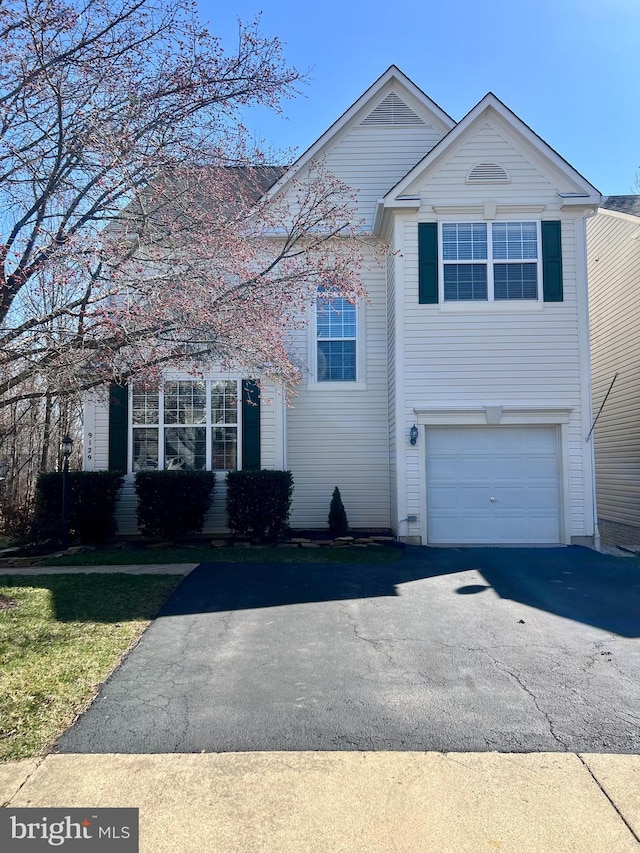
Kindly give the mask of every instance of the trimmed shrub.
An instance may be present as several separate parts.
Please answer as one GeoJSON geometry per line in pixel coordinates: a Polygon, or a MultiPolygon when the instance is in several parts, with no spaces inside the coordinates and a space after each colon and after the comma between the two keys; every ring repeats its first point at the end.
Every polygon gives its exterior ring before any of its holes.
{"type": "MultiPolygon", "coordinates": [[[[115,510],[117,500],[123,481],[123,473],[106,471],[71,471],[69,475],[69,493],[68,498],[69,530],[72,537],[79,537],[82,544],[102,544],[112,538],[116,531],[115,510]]],[[[34,537],[38,540],[59,539],[61,531],[62,493],[63,472],[40,473],[37,481],[34,520],[34,537]]]]}
{"type": "Polygon", "coordinates": [[[291,472],[285,471],[263,469],[258,471],[233,471],[228,473],[226,503],[229,529],[237,533],[272,540],[285,533],[287,529],[293,490],[293,480],[291,472]]]}
{"type": "Polygon", "coordinates": [[[188,533],[198,533],[202,531],[205,515],[212,503],[215,484],[215,473],[208,471],[161,470],[138,472],[135,477],[135,490],[138,498],[137,517],[139,530],[146,536],[174,541],[188,533]]]}
{"type": "Polygon", "coordinates": [[[348,533],[349,527],[346,512],[342,501],[340,492],[337,486],[333,489],[328,519],[329,529],[333,536],[343,536],[348,533]]]}

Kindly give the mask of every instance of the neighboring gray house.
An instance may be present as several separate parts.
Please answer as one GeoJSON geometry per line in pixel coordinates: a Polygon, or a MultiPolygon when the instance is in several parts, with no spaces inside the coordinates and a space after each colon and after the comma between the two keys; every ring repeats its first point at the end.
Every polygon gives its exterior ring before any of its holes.
{"type": "Polygon", "coordinates": [[[588,221],[588,261],[594,417],[597,413],[616,374],[616,379],[594,430],[598,514],[602,541],[629,547],[640,547],[640,194],[605,197],[596,216],[588,221]]]}
{"type": "MultiPolygon", "coordinates": [[[[354,103],[268,191],[271,196],[290,193],[292,176],[303,174],[317,158],[357,192],[363,239],[383,239],[390,249],[385,265],[369,264],[365,273],[370,300],[356,306],[341,304],[334,323],[322,311],[296,342],[309,367],[290,409],[275,387],[263,384],[260,409],[242,406],[241,377],[214,373],[200,381],[186,375],[171,375],[163,393],[148,396],[134,388],[122,399],[87,402],[85,461],[86,468],[121,467],[127,474],[118,519],[122,533],[135,533],[133,474],[142,467],[197,466],[223,471],[247,465],[291,469],[295,482],[291,523],[294,528],[325,528],[332,489],[339,485],[350,522],[354,528],[390,528],[403,540],[426,544],[512,544],[593,542],[595,513],[592,445],[585,441],[591,422],[585,219],[600,204],[600,193],[490,92],[457,123],[393,65],[354,103]],[[179,436],[175,417],[176,405],[195,415],[179,436]],[[188,428],[198,432],[199,449],[185,447],[188,428]]],[[[208,531],[225,527],[222,488],[208,522],[208,531]]]]}

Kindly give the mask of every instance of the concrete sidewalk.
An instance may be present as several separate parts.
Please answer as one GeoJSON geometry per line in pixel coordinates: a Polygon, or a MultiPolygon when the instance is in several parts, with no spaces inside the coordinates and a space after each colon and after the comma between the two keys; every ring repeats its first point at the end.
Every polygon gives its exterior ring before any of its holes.
{"type": "Polygon", "coordinates": [[[640,756],[582,755],[567,753],[506,754],[491,753],[303,752],[134,755],[51,755],[42,760],[0,766],[0,798],[9,807],[138,807],[140,809],[140,853],[353,853],[578,853],[636,853],[640,847],[640,756]]]}
{"type": "Polygon", "coordinates": [[[187,564],[152,564],[118,565],[74,566],[64,566],[56,567],[40,566],[26,567],[0,566],[0,575],[33,576],[48,574],[75,574],[98,573],[112,574],[116,573],[139,574],[158,574],[187,575],[197,567],[200,563],[191,563],[187,564]]]}

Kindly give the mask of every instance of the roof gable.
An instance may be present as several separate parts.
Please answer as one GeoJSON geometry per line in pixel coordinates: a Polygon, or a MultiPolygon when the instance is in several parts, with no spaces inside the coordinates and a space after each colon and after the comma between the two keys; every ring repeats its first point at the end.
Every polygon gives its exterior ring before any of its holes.
{"type": "Polygon", "coordinates": [[[430,125],[437,129],[440,136],[450,131],[455,125],[455,121],[393,64],[363,94],[319,139],[296,160],[269,191],[268,196],[273,196],[282,191],[289,181],[315,158],[324,157],[351,129],[360,125],[367,127],[415,127],[423,125],[430,125]]]}
{"type": "MultiPolygon", "coordinates": [[[[488,93],[418,164],[387,193],[384,200],[386,206],[393,206],[394,200],[414,194],[422,182],[442,164],[452,157],[476,134],[487,128],[515,150],[521,152],[531,164],[553,184],[566,203],[572,202],[583,204],[599,202],[600,193],[562,157],[534,132],[492,93],[488,93]]],[[[503,165],[499,163],[487,165],[503,165]]]]}

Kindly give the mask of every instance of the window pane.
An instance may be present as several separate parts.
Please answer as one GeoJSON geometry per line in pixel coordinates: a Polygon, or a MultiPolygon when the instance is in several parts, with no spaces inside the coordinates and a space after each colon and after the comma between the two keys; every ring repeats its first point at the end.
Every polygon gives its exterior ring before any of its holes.
{"type": "Polygon", "coordinates": [[[211,397],[212,423],[217,424],[217,423],[236,424],[238,420],[237,407],[237,383],[234,381],[220,381],[211,383],[211,397]]]}
{"type": "Polygon", "coordinates": [[[356,341],[319,341],[317,353],[317,369],[318,381],[356,381],[356,341]]]}
{"type": "Polygon", "coordinates": [[[464,260],[487,260],[487,228],[486,223],[443,223],[442,228],[443,260],[447,261],[464,260]]]}
{"type": "Polygon", "coordinates": [[[215,470],[235,470],[237,467],[237,427],[215,427],[212,432],[212,468],[215,470]]]}
{"type": "Polygon", "coordinates": [[[206,429],[202,427],[165,428],[165,469],[170,470],[200,470],[206,468],[206,429]]]}
{"type": "Polygon", "coordinates": [[[187,381],[171,381],[165,383],[164,412],[165,423],[174,424],[199,424],[205,422],[206,405],[205,400],[205,383],[201,381],[187,381]]]}
{"type": "Polygon", "coordinates": [[[317,301],[317,337],[322,338],[356,338],[356,307],[344,298],[329,298],[320,296],[317,301]]]}
{"type": "Polygon", "coordinates": [[[445,264],[444,269],[444,300],[487,300],[487,267],[483,264],[445,264]]]}
{"type": "Polygon", "coordinates": [[[516,299],[537,299],[537,264],[494,264],[494,296],[495,300],[516,299]]]}
{"type": "Polygon", "coordinates": [[[133,431],[133,470],[158,469],[158,440],[159,430],[156,428],[135,428],[133,431]]]}
{"type": "Polygon", "coordinates": [[[510,222],[506,223],[493,223],[492,229],[493,247],[493,258],[501,260],[516,260],[537,259],[537,228],[535,222],[510,222]]]}
{"type": "Polygon", "coordinates": [[[156,391],[148,391],[143,389],[139,386],[134,385],[132,399],[132,416],[134,425],[141,424],[158,424],[159,402],[159,393],[156,391]]]}

